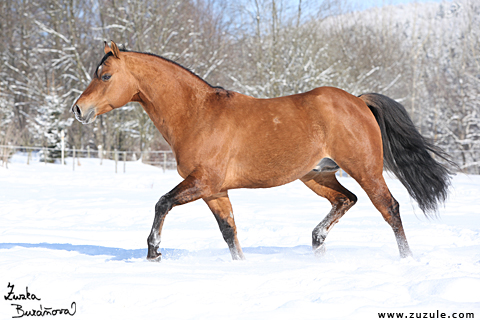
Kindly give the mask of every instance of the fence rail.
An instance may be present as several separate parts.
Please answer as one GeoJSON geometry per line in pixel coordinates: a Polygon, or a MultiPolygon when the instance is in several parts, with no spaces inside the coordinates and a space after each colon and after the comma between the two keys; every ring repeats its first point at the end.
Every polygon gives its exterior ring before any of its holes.
{"type": "MultiPolygon", "coordinates": [[[[85,149],[65,148],[62,153],[61,148],[34,147],[22,146],[0,145],[0,160],[1,166],[6,166],[8,169],[8,162],[11,156],[17,152],[24,152],[28,154],[27,159],[27,164],[32,159],[31,154],[35,153],[40,156],[40,161],[46,163],[54,163],[52,162],[62,163],[64,157],[83,158],[98,158],[101,164],[104,159],[115,160],[117,168],[118,162],[123,162],[124,168],[126,162],[141,160],[142,163],[160,167],[164,170],[169,170],[176,169],[176,162],[173,154],[171,150],[149,151],[119,151],[115,150],[111,151],[104,150],[100,145],[98,149],[92,149],[88,147],[85,149]]],[[[469,150],[467,151],[456,150],[448,152],[459,165],[462,172],[470,174],[480,174],[480,150],[469,150]]],[[[75,163],[73,163],[73,170],[75,167],[75,163]]]]}
{"type": "Polygon", "coordinates": [[[65,164],[65,158],[69,157],[73,158],[72,165],[73,170],[75,170],[75,163],[81,159],[98,159],[100,165],[105,160],[114,160],[116,173],[119,169],[118,167],[123,161],[123,169],[125,172],[126,162],[139,160],[143,163],[163,168],[164,171],[169,170],[176,169],[176,162],[172,152],[168,150],[152,151],[121,151],[115,150],[111,151],[103,150],[103,148],[91,149],[88,146],[86,149],[66,148],[62,150],[62,148],[35,147],[23,146],[0,145],[0,158],[1,166],[8,167],[9,160],[14,154],[19,152],[26,153],[27,157],[26,162],[28,164],[32,161],[34,156],[46,165],[49,163],[65,164]]]}

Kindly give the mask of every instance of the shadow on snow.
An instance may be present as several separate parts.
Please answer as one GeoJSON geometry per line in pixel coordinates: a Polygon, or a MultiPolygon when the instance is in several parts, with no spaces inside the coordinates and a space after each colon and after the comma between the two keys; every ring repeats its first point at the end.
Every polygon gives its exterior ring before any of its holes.
{"type": "MultiPolygon", "coordinates": [[[[60,250],[78,252],[78,253],[93,256],[112,256],[106,261],[127,261],[131,259],[145,259],[147,253],[147,249],[127,249],[88,245],[59,244],[55,243],[40,243],[36,244],[26,243],[0,243],[0,249],[11,249],[15,247],[30,248],[38,248],[54,250],[60,250]]],[[[312,255],[311,246],[302,245],[294,247],[249,247],[243,248],[244,253],[249,254],[269,255],[274,254],[303,255],[312,255]]],[[[188,256],[208,256],[229,255],[228,249],[211,249],[195,251],[191,251],[183,249],[177,249],[161,248],[162,255],[162,259],[176,260],[188,256]]]]}

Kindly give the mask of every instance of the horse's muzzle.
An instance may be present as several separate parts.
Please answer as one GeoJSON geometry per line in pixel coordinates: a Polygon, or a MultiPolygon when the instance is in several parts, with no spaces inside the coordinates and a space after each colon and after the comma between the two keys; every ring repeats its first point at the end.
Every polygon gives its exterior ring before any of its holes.
{"type": "Polygon", "coordinates": [[[87,124],[91,123],[96,119],[95,108],[92,108],[88,109],[86,113],[83,113],[79,106],[78,105],[74,105],[72,109],[73,113],[74,111],[75,117],[76,119],[83,124],[87,124]]]}

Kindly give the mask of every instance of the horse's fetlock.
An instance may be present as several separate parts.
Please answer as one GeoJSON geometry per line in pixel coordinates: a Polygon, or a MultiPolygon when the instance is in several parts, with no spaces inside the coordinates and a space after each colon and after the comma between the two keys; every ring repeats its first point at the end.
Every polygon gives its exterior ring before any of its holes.
{"type": "Polygon", "coordinates": [[[147,240],[148,245],[153,247],[158,248],[161,242],[161,237],[158,233],[153,230],[152,231],[149,236],[147,240]]]}
{"type": "Polygon", "coordinates": [[[222,235],[225,241],[230,241],[234,238],[235,234],[235,231],[233,227],[228,225],[221,231],[222,233],[222,235]]]}
{"type": "Polygon", "coordinates": [[[321,246],[325,241],[327,235],[325,230],[322,228],[315,228],[312,233],[312,244],[314,248],[321,246]]]}

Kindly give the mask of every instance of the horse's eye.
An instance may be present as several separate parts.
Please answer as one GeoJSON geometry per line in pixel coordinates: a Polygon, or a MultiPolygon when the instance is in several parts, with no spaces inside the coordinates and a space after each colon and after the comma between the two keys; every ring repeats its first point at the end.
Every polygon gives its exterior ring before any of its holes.
{"type": "Polygon", "coordinates": [[[111,75],[109,74],[104,74],[104,76],[103,74],[101,78],[102,80],[103,81],[108,81],[111,77],[111,75]]]}

